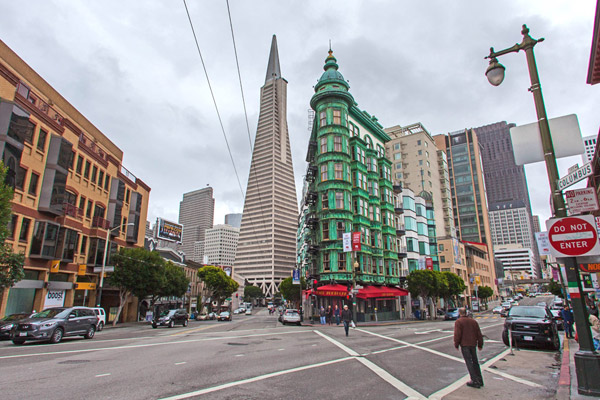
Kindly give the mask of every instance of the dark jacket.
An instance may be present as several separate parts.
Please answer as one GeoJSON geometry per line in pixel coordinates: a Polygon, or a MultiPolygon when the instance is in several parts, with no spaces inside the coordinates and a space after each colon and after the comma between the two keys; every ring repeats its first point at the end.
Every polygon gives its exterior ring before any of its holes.
{"type": "Polygon", "coordinates": [[[326,316],[326,312],[324,308],[321,308],[320,311],[319,315],[322,317],[325,317],[326,316]]]}
{"type": "Polygon", "coordinates": [[[477,346],[480,350],[483,346],[483,337],[478,323],[471,317],[462,316],[455,322],[454,333],[454,344],[457,349],[459,346],[466,347],[472,347],[477,346]]]}
{"type": "Polygon", "coordinates": [[[349,310],[343,309],[342,312],[341,317],[342,315],[342,321],[350,322],[352,319],[352,314],[351,310],[349,310]]]}
{"type": "Polygon", "coordinates": [[[573,323],[574,321],[574,319],[572,311],[569,308],[568,310],[562,309],[560,312],[562,318],[565,323],[573,323]]]}

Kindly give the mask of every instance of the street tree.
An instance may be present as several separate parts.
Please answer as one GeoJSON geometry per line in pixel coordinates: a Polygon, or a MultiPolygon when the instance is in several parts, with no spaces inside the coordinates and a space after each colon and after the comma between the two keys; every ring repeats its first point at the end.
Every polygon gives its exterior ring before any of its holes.
{"type": "Polygon", "coordinates": [[[219,311],[222,303],[238,289],[239,285],[236,281],[231,278],[220,268],[213,266],[206,266],[198,269],[198,276],[202,282],[203,281],[212,301],[217,301],[218,307],[219,311]]]}
{"type": "Polygon", "coordinates": [[[246,285],[244,288],[244,301],[249,302],[250,302],[254,299],[264,297],[264,293],[263,292],[259,287],[251,285],[246,285]]]}
{"type": "Polygon", "coordinates": [[[487,286],[480,286],[478,289],[478,296],[487,306],[487,302],[489,298],[493,296],[493,290],[491,287],[487,286]]]}
{"type": "Polygon", "coordinates": [[[559,284],[555,281],[552,278],[547,286],[547,291],[548,291],[554,295],[557,296],[562,296],[562,290],[560,284],[559,284]]]}
{"type": "Polygon", "coordinates": [[[446,279],[447,284],[444,289],[441,296],[444,299],[446,310],[451,299],[457,304],[459,303],[458,296],[464,292],[466,288],[464,281],[461,277],[454,273],[448,271],[440,272],[446,279]]]}
{"type": "Polygon", "coordinates": [[[7,169],[0,160],[0,298],[2,297],[4,290],[13,286],[17,282],[24,278],[24,268],[23,268],[25,257],[23,253],[14,253],[12,247],[5,242],[7,238],[11,233],[9,226],[12,216],[12,208],[13,190],[11,186],[6,183],[6,179],[7,169]]]}
{"type": "Polygon", "coordinates": [[[292,277],[288,277],[281,282],[280,287],[280,292],[284,299],[291,301],[295,303],[299,303],[301,299],[301,290],[306,290],[307,287],[305,279],[301,276],[300,284],[293,284],[293,280],[292,277]]]}
{"type": "Polygon", "coordinates": [[[113,322],[113,326],[116,325],[125,304],[134,296],[140,299],[150,296],[152,307],[160,294],[161,289],[166,285],[165,261],[157,252],[153,252],[142,248],[122,248],[111,257],[114,264],[114,270],[108,278],[108,283],[113,286],[119,289],[119,305],[116,317],[113,322]]]}
{"type": "Polygon", "coordinates": [[[185,274],[185,270],[169,261],[166,261],[165,266],[165,284],[159,291],[159,297],[182,297],[188,290],[190,281],[185,274]]]}
{"type": "Polygon", "coordinates": [[[407,286],[409,291],[413,297],[419,296],[426,302],[429,298],[433,304],[434,303],[434,299],[439,296],[439,293],[443,291],[443,280],[439,273],[436,274],[436,271],[426,270],[413,270],[407,277],[407,286]]]}

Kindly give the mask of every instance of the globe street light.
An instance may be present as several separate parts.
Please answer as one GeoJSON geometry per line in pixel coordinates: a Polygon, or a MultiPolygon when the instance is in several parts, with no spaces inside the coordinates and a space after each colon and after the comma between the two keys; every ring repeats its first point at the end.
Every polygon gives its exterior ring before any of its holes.
{"type": "Polygon", "coordinates": [[[123,227],[136,225],[133,223],[129,223],[122,226],[117,226],[111,229],[108,229],[107,232],[103,257],[103,261],[101,271],[100,280],[97,299],[96,300],[97,307],[100,307],[101,300],[103,288],[103,284],[105,272],[107,257],[110,233],[117,229],[121,229],[123,227]]]}
{"type": "MultiPolygon", "coordinates": [[[[511,47],[500,51],[494,51],[494,47],[490,48],[490,54],[484,58],[490,60],[486,73],[489,82],[495,86],[500,85],[504,79],[505,67],[498,62],[497,57],[510,53],[525,51],[531,84],[529,91],[533,94],[545,162],[551,191],[553,210],[553,216],[561,218],[567,217],[564,199],[561,191],[558,187],[559,175],[547,117],[546,113],[533,49],[536,44],[542,42],[544,38],[534,39],[529,35],[529,30],[525,24],[522,28],[523,41],[511,47]]],[[[563,259],[566,268],[569,290],[573,290],[571,299],[579,338],[579,351],[574,355],[578,381],[578,393],[588,395],[600,395],[600,354],[595,352],[588,321],[588,314],[584,298],[578,295],[583,292],[576,258],[569,257],[563,259]]]]}

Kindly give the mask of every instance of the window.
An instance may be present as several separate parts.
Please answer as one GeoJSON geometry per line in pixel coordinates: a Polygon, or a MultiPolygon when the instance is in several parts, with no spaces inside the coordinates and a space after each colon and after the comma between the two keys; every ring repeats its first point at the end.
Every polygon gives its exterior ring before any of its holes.
{"type": "Polygon", "coordinates": [[[85,208],[86,200],[87,199],[83,196],[81,196],[80,199],[79,203],[79,207],[81,210],[82,213],[85,208]]]}
{"type": "Polygon", "coordinates": [[[90,161],[86,161],[85,163],[84,172],[83,174],[84,178],[88,179],[89,177],[89,176],[91,165],[90,161]]]}
{"type": "Polygon", "coordinates": [[[325,191],[322,195],[322,199],[321,201],[322,205],[322,209],[327,209],[329,208],[328,193],[326,192],[325,191]]]}
{"type": "Polygon", "coordinates": [[[418,150],[418,155],[422,155],[422,150],[418,150]]]}
{"type": "Polygon", "coordinates": [[[323,240],[325,240],[329,239],[329,223],[330,222],[326,221],[322,223],[322,236],[323,240]]]}
{"type": "Polygon", "coordinates": [[[343,209],[344,207],[344,196],[343,192],[336,192],[335,195],[335,204],[336,209],[343,209]]]}
{"type": "Polygon", "coordinates": [[[96,165],[95,165],[92,167],[91,180],[94,184],[96,181],[98,169],[96,165]]]}
{"type": "Polygon", "coordinates": [[[402,157],[401,153],[395,153],[394,156],[394,160],[400,160],[402,157]]]}
{"type": "Polygon", "coordinates": [[[76,171],[74,171],[78,174],[81,174],[82,170],[83,160],[83,158],[80,154],[77,159],[76,167],[76,171]]]}
{"type": "Polygon", "coordinates": [[[420,146],[421,144],[421,140],[417,140],[417,145],[420,146]]]}
{"type": "Polygon", "coordinates": [[[402,167],[402,162],[399,162],[395,164],[395,168],[397,169],[401,169],[402,167]]]}
{"type": "Polygon", "coordinates": [[[339,152],[343,151],[342,150],[342,137],[340,136],[334,136],[334,151],[339,152]]]}
{"type": "Polygon", "coordinates": [[[89,218],[91,217],[92,208],[93,204],[93,202],[92,200],[88,200],[87,205],[86,213],[86,217],[89,218]]]}
{"type": "Polygon", "coordinates": [[[102,186],[104,179],[104,173],[101,169],[99,172],[97,184],[100,186],[102,186]]]}
{"type": "Polygon", "coordinates": [[[423,164],[423,160],[419,160],[419,165],[422,166],[423,164]]]}
{"type": "Polygon", "coordinates": [[[327,139],[326,137],[322,137],[320,140],[321,144],[320,153],[322,154],[327,152],[327,139]]]}
{"type": "Polygon", "coordinates": [[[340,270],[341,271],[346,270],[346,253],[342,252],[339,252],[338,255],[338,270],[340,270]]]}
{"type": "Polygon", "coordinates": [[[343,167],[342,163],[335,163],[334,165],[335,179],[343,179],[343,167]]]}
{"type": "Polygon", "coordinates": [[[28,237],[28,232],[30,223],[30,219],[24,218],[23,218],[21,223],[21,227],[19,236],[19,240],[22,241],[27,241],[28,237]]]}
{"type": "Polygon", "coordinates": [[[341,110],[339,109],[333,109],[333,124],[340,125],[341,123],[341,110]]]}
{"type": "Polygon", "coordinates": [[[83,235],[81,237],[80,249],[79,253],[81,254],[85,254],[87,245],[87,236],[83,235]]]}
{"type": "Polygon", "coordinates": [[[23,191],[25,178],[27,174],[27,169],[24,168],[20,166],[17,169],[15,184],[15,188],[23,191]]]}
{"type": "Polygon", "coordinates": [[[327,169],[328,169],[326,164],[322,165],[321,166],[321,180],[322,182],[327,180],[328,178],[328,174],[327,169]]]}
{"type": "Polygon", "coordinates": [[[320,127],[324,127],[326,124],[326,113],[325,111],[321,111],[320,114],[320,127]]]}
{"type": "Polygon", "coordinates": [[[104,190],[108,190],[110,181],[110,176],[107,174],[106,173],[104,185],[104,190]]]}
{"type": "Polygon", "coordinates": [[[441,263],[445,263],[445,256],[440,256],[440,261],[441,263]]]}
{"type": "Polygon", "coordinates": [[[345,230],[345,225],[343,221],[338,221],[336,224],[336,229],[337,239],[341,239],[345,230]]]}
{"type": "Polygon", "coordinates": [[[330,269],[330,264],[329,253],[327,252],[325,253],[323,253],[323,271],[329,271],[330,269]]]}
{"type": "Polygon", "coordinates": [[[31,174],[29,186],[28,193],[35,196],[37,193],[37,188],[39,179],[39,175],[37,173],[33,172],[31,174]]]}
{"type": "Polygon", "coordinates": [[[47,139],[48,132],[43,129],[40,128],[37,144],[37,149],[41,151],[44,151],[46,142],[46,137],[47,139]]]}
{"type": "Polygon", "coordinates": [[[11,220],[9,224],[8,231],[9,236],[8,237],[12,239],[14,238],[16,225],[18,220],[18,216],[14,214],[13,214],[11,218],[11,220]]]}

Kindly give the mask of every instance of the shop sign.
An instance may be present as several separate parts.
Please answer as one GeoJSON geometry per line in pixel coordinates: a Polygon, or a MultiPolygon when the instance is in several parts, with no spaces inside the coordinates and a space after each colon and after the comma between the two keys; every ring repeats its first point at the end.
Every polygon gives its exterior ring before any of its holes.
{"type": "Polygon", "coordinates": [[[586,264],[579,264],[579,266],[581,271],[590,273],[591,272],[600,272],[600,263],[590,263],[586,264]]]}
{"type": "Polygon", "coordinates": [[[44,308],[55,307],[61,307],[64,305],[65,291],[63,290],[49,290],[46,295],[44,304],[44,308]]]}
{"type": "Polygon", "coordinates": [[[81,275],[86,275],[87,265],[85,264],[79,264],[78,269],[78,275],[83,276],[81,275]]]}
{"type": "Polygon", "coordinates": [[[85,282],[76,282],[75,285],[75,289],[78,290],[94,290],[96,289],[96,285],[95,283],[85,282]]]}

